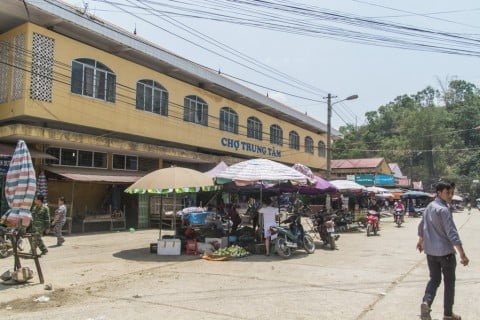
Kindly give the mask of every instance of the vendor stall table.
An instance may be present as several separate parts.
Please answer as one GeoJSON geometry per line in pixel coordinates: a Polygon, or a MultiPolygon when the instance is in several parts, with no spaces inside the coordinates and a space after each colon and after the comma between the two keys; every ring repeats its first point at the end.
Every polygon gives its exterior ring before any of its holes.
{"type": "Polygon", "coordinates": [[[90,217],[85,218],[82,222],[82,233],[85,232],[85,226],[86,224],[97,223],[109,223],[110,225],[110,231],[126,230],[126,223],[125,218],[124,216],[116,218],[112,218],[111,216],[107,215],[104,216],[90,217]]]}

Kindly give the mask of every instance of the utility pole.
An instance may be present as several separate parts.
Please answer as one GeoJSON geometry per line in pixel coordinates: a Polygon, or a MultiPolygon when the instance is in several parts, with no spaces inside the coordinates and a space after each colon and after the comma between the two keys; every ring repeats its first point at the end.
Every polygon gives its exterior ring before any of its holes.
{"type": "Polygon", "coordinates": [[[327,114],[327,160],[326,166],[327,172],[327,180],[329,180],[331,176],[331,156],[332,158],[331,151],[331,128],[332,108],[331,99],[332,97],[330,93],[328,93],[327,100],[328,113],[327,114]]]}
{"type": "Polygon", "coordinates": [[[358,98],[358,95],[352,95],[346,98],[339,101],[337,101],[332,104],[332,98],[337,98],[337,96],[332,96],[329,92],[327,96],[328,97],[323,97],[327,99],[328,112],[327,117],[327,143],[326,148],[327,154],[326,165],[327,175],[327,179],[330,179],[331,175],[331,162],[332,158],[331,141],[331,126],[332,110],[332,106],[337,103],[348,100],[353,100],[358,98]]]}

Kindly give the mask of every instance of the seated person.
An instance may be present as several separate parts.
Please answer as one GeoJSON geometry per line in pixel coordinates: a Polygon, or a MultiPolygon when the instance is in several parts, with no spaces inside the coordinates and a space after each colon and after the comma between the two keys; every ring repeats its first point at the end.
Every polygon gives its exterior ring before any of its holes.
{"type": "Polygon", "coordinates": [[[227,207],[227,213],[226,217],[232,221],[232,226],[231,231],[234,232],[236,231],[241,222],[241,218],[237,210],[236,209],[236,205],[234,204],[229,204],[227,207]]]}

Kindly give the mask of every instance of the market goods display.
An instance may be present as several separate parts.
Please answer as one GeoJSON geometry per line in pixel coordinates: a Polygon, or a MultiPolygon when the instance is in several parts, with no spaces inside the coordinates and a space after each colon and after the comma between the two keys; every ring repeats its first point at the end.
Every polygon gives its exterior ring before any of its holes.
{"type": "Polygon", "coordinates": [[[213,256],[226,256],[230,257],[235,258],[243,257],[249,254],[249,252],[240,246],[234,245],[231,246],[226,248],[221,248],[213,252],[213,256]]]}
{"type": "Polygon", "coordinates": [[[209,254],[205,254],[202,258],[208,260],[221,261],[226,260],[230,258],[237,258],[244,257],[250,254],[249,253],[249,252],[243,248],[239,246],[234,245],[226,248],[221,248],[209,254]]]}

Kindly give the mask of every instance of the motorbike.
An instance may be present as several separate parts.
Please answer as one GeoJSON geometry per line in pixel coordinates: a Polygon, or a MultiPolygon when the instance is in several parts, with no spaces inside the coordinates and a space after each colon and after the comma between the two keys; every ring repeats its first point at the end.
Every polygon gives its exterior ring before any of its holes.
{"type": "Polygon", "coordinates": [[[366,230],[367,234],[367,238],[368,237],[373,233],[375,235],[377,235],[379,228],[379,222],[378,213],[375,211],[370,210],[368,213],[367,218],[367,228],[366,230]]]}
{"type": "MultiPolygon", "coordinates": [[[[11,239],[6,235],[6,231],[7,231],[5,227],[0,227],[0,258],[5,258],[9,256],[12,252],[13,251],[13,247],[11,239]]],[[[19,251],[23,251],[23,239],[21,238],[20,237],[17,243],[17,248],[19,251]]]]}
{"type": "Polygon", "coordinates": [[[400,227],[403,222],[403,218],[404,212],[402,209],[395,209],[394,214],[394,221],[397,225],[397,227],[400,227]]]}
{"type": "Polygon", "coordinates": [[[270,229],[273,235],[277,235],[275,242],[275,250],[280,257],[285,258],[289,258],[293,254],[294,250],[303,249],[310,254],[314,253],[315,249],[315,244],[313,238],[309,235],[305,233],[301,221],[301,214],[295,214],[280,223],[282,224],[288,224],[288,226],[272,226],[270,229]]]}
{"type": "Polygon", "coordinates": [[[350,226],[353,222],[353,218],[352,214],[343,210],[338,210],[337,212],[336,210],[334,217],[333,217],[335,225],[335,230],[339,232],[342,232],[347,230],[349,224],[350,226]]]}
{"type": "Polygon", "coordinates": [[[335,219],[338,217],[334,214],[328,217],[325,212],[319,212],[311,217],[314,226],[314,230],[319,233],[320,237],[324,244],[329,246],[331,250],[336,250],[336,242],[341,235],[335,234],[335,219]]]}

